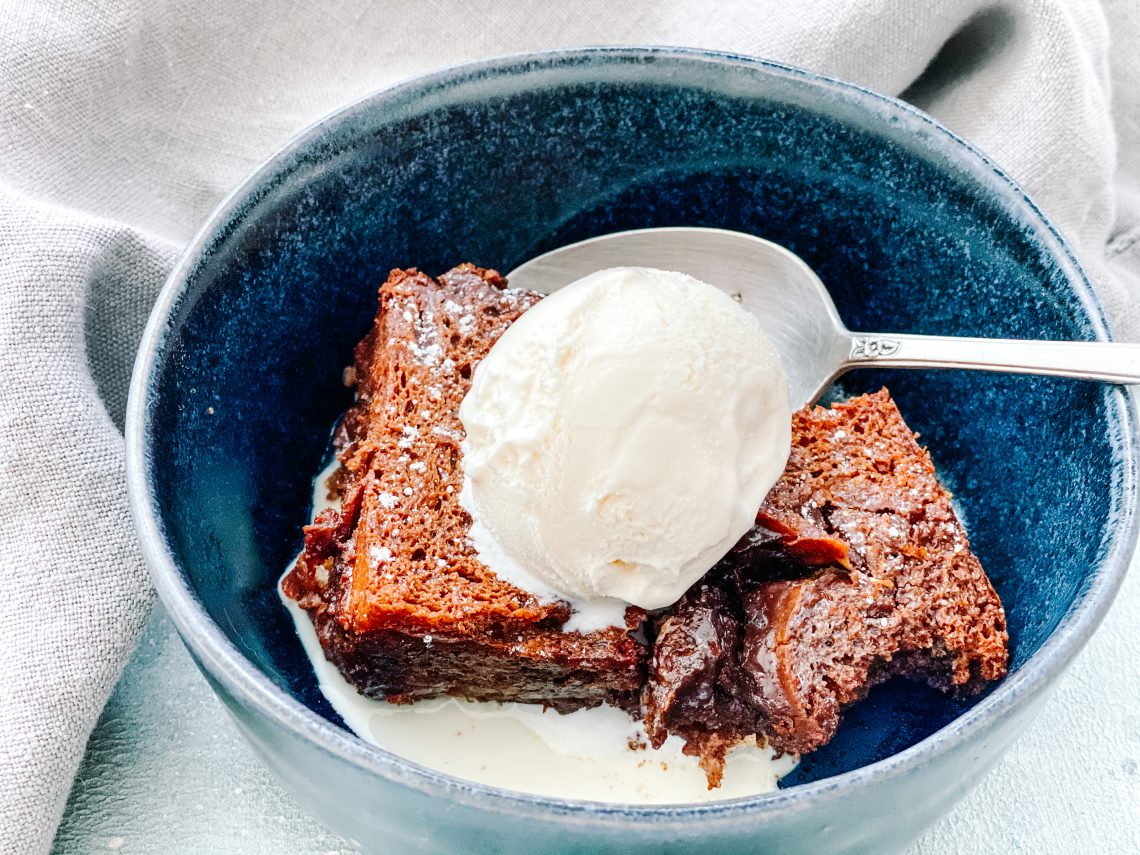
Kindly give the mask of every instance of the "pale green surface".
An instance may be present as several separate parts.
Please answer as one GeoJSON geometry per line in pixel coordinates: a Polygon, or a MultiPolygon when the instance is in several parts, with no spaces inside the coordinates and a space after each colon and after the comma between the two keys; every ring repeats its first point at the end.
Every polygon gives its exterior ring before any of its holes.
{"type": "Polygon", "coordinates": [[[55,853],[95,853],[115,851],[131,855],[174,855],[206,853],[289,853],[293,855],[339,855],[356,852],[306,814],[280,789],[266,768],[258,761],[194,665],[163,610],[157,606],[135,654],[114,693],[91,740],[55,842],[55,853]]]}
{"type": "MultiPolygon", "coordinates": [[[[308,816],[280,788],[252,754],[182,647],[167,616],[158,608],[91,741],[54,848],[57,855],[116,851],[131,855],[279,855],[340,855],[354,851],[308,816]]],[[[910,855],[944,855],[981,852],[1009,853],[1140,852],[1140,629],[1140,573],[1136,563],[1110,615],[1038,719],[977,790],[911,850],[910,855]]]]}

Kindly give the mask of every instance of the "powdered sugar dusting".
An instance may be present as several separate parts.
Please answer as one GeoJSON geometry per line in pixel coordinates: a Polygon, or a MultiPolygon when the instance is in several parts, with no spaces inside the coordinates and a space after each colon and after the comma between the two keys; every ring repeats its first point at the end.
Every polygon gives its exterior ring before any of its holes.
{"type": "Polygon", "coordinates": [[[410,425],[405,425],[402,429],[402,435],[397,444],[400,449],[410,449],[419,435],[419,429],[410,425]]]}
{"type": "Polygon", "coordinates": [[[432,429],[432,434],[456,441],[460,441],[463,437],[458,431],[442,426],[437,426],[432,429]]]}

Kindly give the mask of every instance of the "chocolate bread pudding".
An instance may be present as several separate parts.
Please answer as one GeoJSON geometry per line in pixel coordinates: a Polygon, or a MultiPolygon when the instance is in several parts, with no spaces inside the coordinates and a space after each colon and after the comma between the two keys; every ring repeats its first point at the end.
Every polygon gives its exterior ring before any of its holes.
{"type": "MultiPolygon", "coordinates": [[[[336,481],[342,508],[324,511],[305,531],[305,549],[283,590],[310,613],[327,656],[363,694],[400,703],[451,693],[476,700],[527,701],[567,710],[607,702],[636,712],[648,648],[624,627],[585,633],[561,631],[572,614],[567,602],[540,602],[531,594],[499,579],[477,559],[467,536],[471,521],[458,502],[462,479],[459,443],[463,432],[457,413],[476,364],[512,321],[539,299],[540,295],[508,289],[497,272],[462,264],[436,280],[415,270],[395,270],[380,289],[380,308],[371,331],[356,349],[354,366],[347,379],[356,384],[357,399],[345,416],[335,440],[341,467],[336,481]]],[[[644,620],[643,612],[628,610],[629,630],[636,630],[644,620]]]]}
{"type": "Polygon", "coordinates": [[[843,706],[864,697],[871,686],[897,674],[949,691],[973,692],[1006,674],[1007,637],[1003,607],[976,557],[930,460],[885,390],[827,408],[805,408],[794,415],[792,451],[785,472],[760,509],[757,528],[657,623],[656,640],[644,696],[649,734],[657,745],[671,732],[681,735],[701,758],[712,783],[719,780],[725,751],[745,736],[760,734],[778,749],[800,755],[821,746],[834,736],[843,706]]]}
{"type": "Polygon", "coordinates": [[[571,629],[572,604],[536,595],[500,577],[482,562],[469,537],[473,519],[461,505],[463,425],[457,415],[476,366],[507,328],[542,297],[512,288],[495,272],[463,264],[436,279],[414,270],[395,270],[381,287],[379,312],[345,379],[356,386],[356,398],[334,437],[340,468],[332,482],[340,507],[321,512],[305,532],[304,551],[281,587],[310,614],[325,655],[362,694],[400,704],[443,695],[488,701],[524,701],[566,711],[608,703],[643,719],[655,747],[673,733],[700,759],[712,788],[720,782],[726,752],[751,737],[794,755],[817,749],[834,736],[843,708],[892,675],[920,680],[945,691],[972,692],[1005,675],[1008,656],[1004,613],[930,460],[885,390],[829,407],[806,407],[793,417],[791,456],[747,535],[673,606],[651,613],[628,607],[624,625],[584,632],[571,629]]]}

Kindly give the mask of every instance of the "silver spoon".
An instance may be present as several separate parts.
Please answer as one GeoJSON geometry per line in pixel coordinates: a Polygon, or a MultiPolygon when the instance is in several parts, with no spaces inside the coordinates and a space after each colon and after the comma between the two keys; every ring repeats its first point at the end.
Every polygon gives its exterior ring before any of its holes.
{"type": "Polygon", "coordinates": [[[794,407],[815,402],[838,377],[851,369],[868,366],[976,369],[990,371],[1050,375],[1128,384],[1140,384],[1140,344],[1019,340],[851,332],[843,324],[824,284],[801,258],[778,244],[744,233],[709,228],[671,227],[620,232],[593,238],[550,251],[521,265],[507,276],[511,286],[547,293],[586,275],[609,267],[642,266],[686,273],[727,291],[758,318],[782,357],[794,407]]]}

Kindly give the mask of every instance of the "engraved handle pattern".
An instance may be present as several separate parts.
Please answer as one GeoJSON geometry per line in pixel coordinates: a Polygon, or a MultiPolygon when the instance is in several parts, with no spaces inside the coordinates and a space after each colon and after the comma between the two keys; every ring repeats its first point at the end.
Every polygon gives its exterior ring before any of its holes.
{"type": "Polygon", "coordinates": [[[852,345],[849,357],[852,360],[865,360],[872,361],[896,355],[901,345],[898,339],[879,336],[853,336],[852,345]]]}
{"type": "Polygon", "coordinates": [[[1097,342],[1065,342],[926,336],[853,334],[845,369],[861,366],[951,368],[1059,376],[1127,384],[1140,384],[1140,344],[1097,342]]]}

